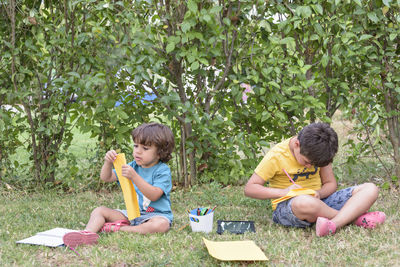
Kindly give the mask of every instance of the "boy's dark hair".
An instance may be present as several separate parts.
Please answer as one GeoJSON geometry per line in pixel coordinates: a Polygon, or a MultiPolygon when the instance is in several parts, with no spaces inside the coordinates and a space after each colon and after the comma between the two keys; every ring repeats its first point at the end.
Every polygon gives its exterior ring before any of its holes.
{"type": "Polygon", "coordinates": [[[300,153],[308,159],[313,166],[322,167],[326,166],[332,162],[334,157],[338,150],[338,138],[337,134],[328,124],[324,123],[312,123],[302,129],[298,134],[297,138],[300,143],[300,153]]]}
{"type": "Polygon", "coordinates": [[[148,146],[155,145],[157,148],[159,157],[162,162],[166,163],[172,158],[171,154],[174,148],[175,142],[173,134],[169,127],[165,125],[157,123],[147,123],[141,125],[133,130],[131,134],[134,142],[143,145],[148,146]]]}

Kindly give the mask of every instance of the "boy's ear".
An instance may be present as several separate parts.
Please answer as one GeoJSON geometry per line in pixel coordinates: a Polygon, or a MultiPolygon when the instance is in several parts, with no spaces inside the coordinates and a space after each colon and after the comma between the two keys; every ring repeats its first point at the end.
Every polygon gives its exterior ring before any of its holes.
{"type": "Polygon", "coordinates": [[[294,143],[295,147],[298,148],[300,147],[300,143],[298,139],[296,138],[295,142],[294,143]]]}

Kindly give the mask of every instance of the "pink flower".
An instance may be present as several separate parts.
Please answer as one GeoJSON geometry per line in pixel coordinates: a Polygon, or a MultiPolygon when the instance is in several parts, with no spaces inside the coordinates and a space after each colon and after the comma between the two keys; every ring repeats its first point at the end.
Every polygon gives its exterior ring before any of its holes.
{"type": "Polygon", "coordinates": [[[251,86],[250,84],[242,83],[241,82],[240,87],[245,88],[245,89],[242,94],[242,99],[244,103],[247,103],[248,96],[247,93],[254,93],[252,89],[251,90],[251,86]]]}

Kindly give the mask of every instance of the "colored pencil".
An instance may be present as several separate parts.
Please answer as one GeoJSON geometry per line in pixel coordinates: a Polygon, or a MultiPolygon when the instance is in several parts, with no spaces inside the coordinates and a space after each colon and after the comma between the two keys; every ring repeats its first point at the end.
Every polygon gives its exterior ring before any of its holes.
{"type": "Polygon", "coordinates": [[[288,177],[293,184],[296,184],[290,176],[286,171],[285,169],[282,169],[288,177]]]}
{"type": "Polygon", "coordinates": [[[207,213],[209,209],[207,208],[208,209],[203,209],[202,212],[201,216],[202,215],[208,214],[207,213]]]}
{"type": "Polygon", "coordinates": [[[189,226],[189,223],[188,223],[184,225],[177,230],[180,231],[186,227],[189,226]]]}

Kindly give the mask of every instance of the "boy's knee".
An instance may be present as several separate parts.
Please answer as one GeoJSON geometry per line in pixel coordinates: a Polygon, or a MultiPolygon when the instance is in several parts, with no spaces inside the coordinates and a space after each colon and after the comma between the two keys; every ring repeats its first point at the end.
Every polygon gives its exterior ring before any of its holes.
{"type": "Polygon", "coordinates": [[[293,200],[291,204],[292,205],[292,209],[294,212],[309,213],[313,213],[318,207],[318,202],[319,200],[311,196],[307,195],[301,195],[299,196],[298,196],[294,199],[293,200]]]}
{"type": "Polygon", "coordinates": [[[376,198],[378,197],[379,189],[374,183],[366,183],[362,185],[366,188],[364,189],[367,190],[369,194],[370,195],[376,198]]]}
{"type": "Polygon", "coordinates": [[[104,206],[101,206],[96,208],[92,211],[91,215],[103,214],[103,212],[108,208],[104,206]]]}
{"type": "Polygon", "coordinates": [[[368,195],[375,198],[376,199],[378,197],[379,189],[374,183],[365,183],[359,186],[355,189],[355,193],[357,193],[361,191],[368,193],[368,195]]]}
{"type": "Polygon", "coordinates": [[[167,232],[168,230],[169,232],[170,227],[169,222],[164,222],[160,227],[160,231],[163,233],[167,232]]]}
{"type": "Polygon", "coordinates": [[[169,221],[163,218],[157,218],[157,219],[152,221],[155,232],[165,233],[166,232],[170,229],[170,226],[169,221]]]}

